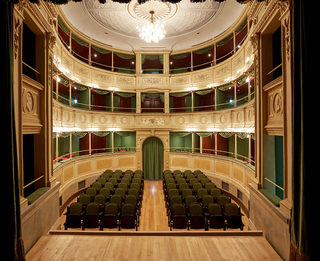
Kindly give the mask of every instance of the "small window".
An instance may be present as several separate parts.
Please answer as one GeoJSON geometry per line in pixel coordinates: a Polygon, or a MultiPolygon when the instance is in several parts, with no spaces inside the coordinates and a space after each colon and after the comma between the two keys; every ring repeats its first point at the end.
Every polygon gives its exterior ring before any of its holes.
{"type": "Polygon", "coordinates": [[[237,191],[237,198],[241,200],[242,202],[242,192],[238,190],[237,191]]]}
{"type": "Polygon", "coordinates": [[[224,182],[222,182],[222,189],[226,191],[229,191],[229,184],[224,182]]]}
{"type": "Polygon", "coordinates": [[[80,190],[84,188],[85,188],[85,180],[78,183],[78,190],[80,190]]]}

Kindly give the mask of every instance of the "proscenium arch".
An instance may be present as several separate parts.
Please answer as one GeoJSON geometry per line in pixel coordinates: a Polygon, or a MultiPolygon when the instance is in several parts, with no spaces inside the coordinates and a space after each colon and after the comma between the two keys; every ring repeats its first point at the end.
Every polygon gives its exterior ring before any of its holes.
{"type": "Polygon", "coordinates": [[[150,137],[145,140],[144,141],[142,145],[142,163],[145,179],[152,180],[161,180],[162,178],[163,166],[164,150],[164,146],[160,138],[154,137],[150,137]]]}

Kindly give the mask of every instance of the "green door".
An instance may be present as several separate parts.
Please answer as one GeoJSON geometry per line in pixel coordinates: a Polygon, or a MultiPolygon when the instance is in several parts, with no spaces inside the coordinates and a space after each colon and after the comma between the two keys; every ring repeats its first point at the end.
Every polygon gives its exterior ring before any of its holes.
{"type": "Polygon", "coordinates": [[[163,145],[160,139],[155,137],[150,137],[144,141],[142,148],[143,172],[144,170],[145,179],[152,180],[158,180],[162,179],[163,165],[163,145]]]}

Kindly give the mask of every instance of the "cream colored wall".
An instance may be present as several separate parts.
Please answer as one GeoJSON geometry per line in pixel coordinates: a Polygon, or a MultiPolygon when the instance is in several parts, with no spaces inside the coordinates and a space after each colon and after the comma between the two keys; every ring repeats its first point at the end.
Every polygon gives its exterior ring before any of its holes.
{"type": "Polygon", "coordinates": [[[255,176],[254,169],[242,163],[231,158],[205,154],[189,154],[169,152],[169,167],[172,171],[176,169],[183,170],[183,171],[189,169],[193,171],[199,169],[203,171],[219,188],[222,188],[222,182],[228,183],[230,186],[230,193],[236,197],[237,197],[237,190],[241,191],[243,195],[243,202],[244,206],[248,209],[249,208],[248,203],[250,199],[250,195],[249,184],[255,176]]]}
{"type": "MultiPolygon", "coordinates": [[[[91,177],[95,177],[103,173],[107,169],[114,169],[112,170],[120,169],[124,171],[128,169],[135,170],[137,165],[137,153],[114,153],[112,154],[95,154],[87,156],[82,156],[68,161],[55,168],[51,182],[60,182],[61,184],[59,192],[60,196],[64,194],[67,189],[73,184],[87,179],[91,177]]],[[[64,196],[63,198],[63,203],[69,198],[64,196]]],[[[69,192],[69,196],[73,195],[69,192]]],[[[87,187],[91,184],[86,184],[87,187]]]]}

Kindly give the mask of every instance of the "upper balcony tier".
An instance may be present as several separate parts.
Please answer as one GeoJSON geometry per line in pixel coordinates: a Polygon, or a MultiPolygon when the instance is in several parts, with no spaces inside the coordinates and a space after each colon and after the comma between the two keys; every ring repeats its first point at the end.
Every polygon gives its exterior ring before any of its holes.
{"type": "Polygon", "coordinates": [[[201,90],[208,88],[220,87],[239,80],[252,71],[253,65],[253,59],[252,54],[254,49],[249,39],[251,24],[251,19],[247,19],[247,15],[243,14],[234,25],[220,36],[207,42],[191,48],[178,51],[164,50],[135,50],[131,52],[108,47],[83,35],[73,27],[61,15],[56,22],[57,41],[54,47],[54,61],[55,69],[70,81],[89,87],[111,91],[134,92],[181,92],[201,90]]]}

